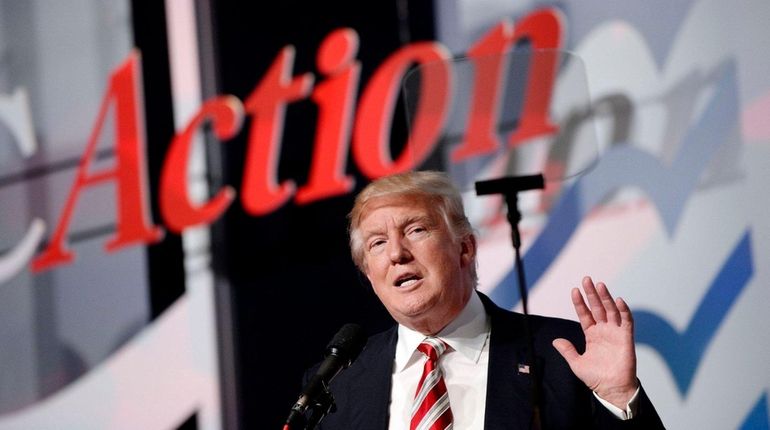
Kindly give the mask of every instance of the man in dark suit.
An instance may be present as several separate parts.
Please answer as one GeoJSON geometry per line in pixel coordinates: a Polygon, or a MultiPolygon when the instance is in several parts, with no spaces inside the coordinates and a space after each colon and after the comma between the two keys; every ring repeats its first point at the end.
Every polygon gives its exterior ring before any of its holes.
{"type": "Polygon", "coordinates": [[[576,287],[571,295],[580,323],[531,315],[527,322],[522,315],[504,310],[476,290],[476,240],[462,206],[460,195],[445,175],[438,172],[412,172],[383,178],[370,184],[358,195],[350,217],[350,238],[353,260],[370,281],[375,293],[399,325],[368,340],[367,346],[352,366],[330,384],[338,410],[325,418],[320,429],[508,429],[523,428],[664,428],[636,376],[636,362],[631,311],[621,298],[613,299],[604,284],[583,278],[584,297],[576,287]],[[531,331],[532,348],[525,334],[531,331]]]}

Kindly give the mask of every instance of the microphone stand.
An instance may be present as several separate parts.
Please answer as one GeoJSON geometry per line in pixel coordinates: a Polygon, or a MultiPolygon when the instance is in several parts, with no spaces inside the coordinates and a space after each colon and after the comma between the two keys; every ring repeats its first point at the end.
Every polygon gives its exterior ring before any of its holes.
{"type": "Polygon", "coordinates": [[[511,239],[514,250],[516,271],[524,318],[524,327],[528,348],[528,357],[532,382],[532,397],[533,411],[531,429],[538,430],[542,428],[542,417],[540,413],[540,400],[541,386],[539,372],[534,351],[534,341],[530,325],[528,307],[528,294],[523,263],[520,250],[521,244],[521,237],[519,227],[519,223],[522,217],[518,205],[518,192],[523,191],[544,188],[544,178],[542,174],[525,176],[505,177],[497,179],[475,182],[476,195],[503,194],[508,211],[506,217],[511,227],[511,239]]]}
{"type": "Polygon", "coordinates": [[[308,408],[309,414],[305,411],[300,411],[293,408],[285,426],[284,430],[313,430],[323,418],[330,413],[336,412],[336,405],[334,399],[328,388],[324,387],[320,393],[318,393],[313,402],[308,408]]]}
{"type": "Polygon", "coordinates": [[[326,357],[317,369],[315,374],[306,384],[300,396],[291,409],[283,430],[303,430],[314,429],[317,425],[327,414],[335,412],[336,406],[333,396],[329,389],[329,385],[334,377],[351,365],[364,348],[367,340],[363,328],[356,324],[345,324],[337,333],[326,348],[326,357]]]}

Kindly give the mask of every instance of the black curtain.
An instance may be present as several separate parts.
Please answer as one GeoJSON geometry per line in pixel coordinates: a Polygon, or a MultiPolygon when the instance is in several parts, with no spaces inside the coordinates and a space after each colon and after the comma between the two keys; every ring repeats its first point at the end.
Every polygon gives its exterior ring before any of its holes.
{"type": "MultiPolygon", "coordinates": [[[[354,322],[363,325],[370,334],[387,328],[393,322],[350,260],[346,231],[346,216],[351,208],[354,195],[366,182],[350,161],[347,172],[356,178],[356,189],[348,194],[301,206],[290,202],[269,215],[257,217],[246,214],[238,200],[215,225],[215,263],[231,288],[237,367],[236,377],[240,428],[279,429],[300,391],[302,371],[323,358],[324,346],[344,323],[354,322]]],[[[310,72],[316,75],[316,83],[324,78],[315,70],[315,59],[320,43],[334,28],[347,27],[355,29],[361,39],[357,59],[363,64],[359,92],[382,61],[404,44],[434,38],[432,1],[391,1],[374,2],[302,2],[298,1],[262,2],[211,2],[218,94],[233,94],[243,101],[250,94],[282,47],[291,44],[297,49],[293,75],[310,72]]],[[[312,155],[317,110],[310,100],[292,103],[287,110],[278,174],[279,180],[292,179],[299,185],[306,183],[312,155]]],[[[240,192],[247,136],[251,121],[247,118],[238,137],[220,145],[222,180],[240,192]]]]}

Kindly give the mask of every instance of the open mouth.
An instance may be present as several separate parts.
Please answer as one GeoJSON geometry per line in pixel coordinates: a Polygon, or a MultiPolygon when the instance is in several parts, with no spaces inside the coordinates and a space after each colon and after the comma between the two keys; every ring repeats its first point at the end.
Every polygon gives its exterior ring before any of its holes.
{"type": "Polygon", "coordinates": [[[414,274],[405,274],[398,278],[395,283],[395,286],[400,288],[403,287],[408,287],[413,285],[418,282],[421,278],[414,274]]]}

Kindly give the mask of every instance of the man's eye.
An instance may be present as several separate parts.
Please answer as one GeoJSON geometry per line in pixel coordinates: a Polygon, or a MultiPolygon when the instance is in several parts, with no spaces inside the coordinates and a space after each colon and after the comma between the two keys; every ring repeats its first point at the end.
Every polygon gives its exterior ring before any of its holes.
{"type": "Polygon", "coordinates": [[[427,230],[425,227],[421,226],[417,226],[410,229],[408,233],[411,235],[419,235],[424,233],[428,231],[427,230]]]}
{"type": "Polygon", "coordinates": [[[379,239],[380,240],[375,240],[370,243],[369,247],[370,249],[374,249],[380,247],[385,244],[385,240],[379,239]]]}

